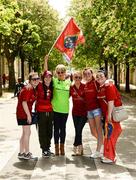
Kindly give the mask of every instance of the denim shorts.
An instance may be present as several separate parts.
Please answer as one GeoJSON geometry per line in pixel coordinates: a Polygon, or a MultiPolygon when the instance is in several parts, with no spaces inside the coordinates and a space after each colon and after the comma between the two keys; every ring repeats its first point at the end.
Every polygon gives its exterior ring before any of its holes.
{"type": "Polygon", "coordinates": [[[93,119],[97,116],[101,116],[102,113],[100,108],[98,108],[87,112],[87,118],[89,119],[93,119]]]}

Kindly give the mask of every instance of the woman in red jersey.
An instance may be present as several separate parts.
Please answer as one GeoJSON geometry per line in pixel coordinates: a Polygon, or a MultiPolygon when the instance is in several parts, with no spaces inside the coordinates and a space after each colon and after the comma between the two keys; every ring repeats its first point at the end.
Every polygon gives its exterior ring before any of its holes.
{"type": "Polygon", "coordinates": [[[83,70],[84,77],[86,80],[84,91],[84,96],[86,104],[86,108],[87,112],[88,121],[92,135],[97,138],[97,145],[96,150],[95,152],[91,154],[91,158],[97,158],[101,157],[103,152],[100,151],[102,151],[103,141],[102,127],[101,116],[101,111],[97,98],[97,88],[98,84],[95,80],[93,76],[93,73],[91,69],[89,68],[87,68],[83,70]]]}
{"type": "Polygon", "coordinates": [[[73,83],[70,88],[70,94],[72,98],[73,106],[72,111],[72,115],[74,124],[75,132],[74,147],[73,149],[74,153],[73,155],[83,155],[82,135],[82,131],[85,124],[87,120],[87,115],[85,105],[85,101],[83,97],[84,89],[85,86],[82,82],[81,84],[82,77],[82,73],[79,71],[75,71],[73,74],[73,83]]]}
{"type": "Polygon", "coordinates": [[[50,150],[52,134],[53,122],[53,112],[52,107],[51,100],[53,96],[53,90],[52,73],[49,71],[45,71],[42,76],[42,82],[40,82],[37,88],[38,96],[37,94],[36,110],[38,113],[38,130],[39,140],[40,146],[42,150],[42,157],[49,157],[54,154],[53,153],[52,154],[50,150]]]}
{"type": "Polygon", "coordinates": [[[22,128],[22,135],[20,139],[20,151],[18,154],[18,158],[20,159],[24,159],[28,160],[32,158],[32,153],[29,152],[29,143],[31,131],[30,128],[32,121],[32,117],[31,113],[32,109],[32,106],[35,100],[36,100],[37,94],[36,88],[39,82],[39,78],[40,79],[37,73],[33,72],[34,73],[30,73],[29,78],[29,83],[26,87],[25,85],[20,92],[18,99],[17,110],[16,114],[17,116],[17,120],[19,127],[21,124],[22,128]],[[30,87],[27,87],[28,86],[30,87]]]}
{"type": "Polygon", "coordinates": [[[117,140],[122,130],[119,122],[115,122],[112,116],[112,113],[113,107],[121,106],[122,104],[120,95],[115,86],[113,83],[106,83],[107,81],[105,80],[107,80],[105,71],[99,70],[96,76],[97,81],[99,84],[100,85],[99,90],[97,97],[99,101],[102,112],[105,119],[105,125],[106,123],[105,129],[106,127],[105,133],[107,130],[106,126],[108,126],[108,132],[112,126],[110,134],[106,133],[104,140],[104,157],[102,158],[102,162],[105,163],[114,163],[115,161],[115,148],[117,140]]]}

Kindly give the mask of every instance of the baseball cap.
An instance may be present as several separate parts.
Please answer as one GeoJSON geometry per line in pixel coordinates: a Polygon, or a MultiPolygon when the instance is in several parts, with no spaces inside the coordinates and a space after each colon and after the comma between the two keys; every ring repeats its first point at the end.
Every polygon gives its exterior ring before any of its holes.
{"type": "Polygon", "coordinates": [[[53,76],[52,75],[51,71],[46,71],[43,73],[43,77],[49,76],[53,76]]]}

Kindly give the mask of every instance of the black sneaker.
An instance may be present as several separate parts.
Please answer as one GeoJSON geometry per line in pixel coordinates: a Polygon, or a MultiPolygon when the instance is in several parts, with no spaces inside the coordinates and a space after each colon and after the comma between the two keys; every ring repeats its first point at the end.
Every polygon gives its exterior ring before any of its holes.
{"type": "Polygon", "coordinates": [[[36,160],[39,158],[33,156],[32,153],[28,152],[30,153],[25,154],[24,152],[24,159],[27,160],[31,160],[29,159],[36,160]]]}
{"type": "Polygon", "coordinates": [[[51,155],[49,151],[45,151],[42,153],[42,157],[50,157],[51,155]]]}
{"type": "Polygon", "coordinates": [[[24,153],[18,153],[18,159],[24,159],[24,153]]]}

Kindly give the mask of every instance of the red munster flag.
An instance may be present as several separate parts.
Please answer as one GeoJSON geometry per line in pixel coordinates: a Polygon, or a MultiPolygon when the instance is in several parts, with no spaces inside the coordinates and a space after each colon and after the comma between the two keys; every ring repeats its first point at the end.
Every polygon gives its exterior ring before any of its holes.
{"type": "Polygon", "coordinates": [[[104,157],[105,157],[112,160],[113,162],[115,159],[115,149],[116,143],[120,134],[121,134],[122,130],[120,124],[121,123],[114,122],[113,120],[112,125],[107,122],[107,118],[106,117],[105,130],[106,130],[104,141],[104,157]]]}
{"type": "Polygon", "coordinates": [[[85,42],[85,39],[82,33],[82,32],[75,22],[73,18],[72,17],[62,32],[57,39],[54,45],[55,48],[57,49],[62,53],[63,53],[64,58],[65,58],[69,63],[72,58],[74,51],[75,47],[79,44],[81,44],[85,42]]]}

